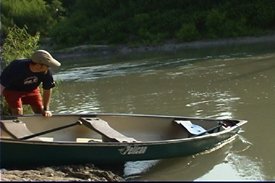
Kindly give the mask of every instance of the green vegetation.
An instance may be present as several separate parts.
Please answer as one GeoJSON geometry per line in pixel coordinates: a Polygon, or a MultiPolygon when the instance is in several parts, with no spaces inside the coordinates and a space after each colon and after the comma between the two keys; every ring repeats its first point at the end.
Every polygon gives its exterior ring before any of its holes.
{"type": "Polygon", "coordinates": [[[1,25],[2,23],[1,32],[1,36],[6,37],[7,33],[9,27],[13,27],[15,25],[21,28],[28,27],[28,34],[35,35],[38,31],[43,35],[47,35],[48,31],[51,30],[56,23],[61,20],[64,9],[61,2],[58,0],[18,0],[1,0],[1,25]]]}
{"type": "Polygon", "coordinates": [[[30,58],[30,57],[34,50],[36,50],[39,46],[38,44],[40,36],[38,32],[35,36],[32,36],[27,33],[27,29],[26,27],[21,29],[16,26],[14,26],[8,28],[7,36],[4,43],[3,48],[2,58],[5,65],[7,65],[12,61],[19,58],[30,58]]]}
{"type": "Polygon", "coordinates": [[[251,36],[263,34],[274,30],[275,26],[275,1],[265,0],[243,0],[241,1],[233,0],[169,0],[76,0],[74,4],[71,4],[73,8],[69,15],[53,28],[51,35],[56,44],[66,46],[70,45],[89,44],[157,44],[169,41],[181,42],[206,39],[229,38],[243,36],[251,36]]]}
{"type": "Polygon", "coordinates": [[[187,41],[238,37],[243,36],[252,36],[270,33],[274,33],[275,23],[275,1],[269,0],[195,0],[197,1],[189,0],[11,0],[1,0],[2,12],[1,16],[3,24],[4,33],[8,26],[15,24],[22,28],[25,24],[29,29],[30,33],[33,35],[37,32],[41,32],[41,38],[50,37],[52,42],[56,48],[74,46],[82,44],[118,44],[145,45],[159,44],[166,41],[183,42],[187,41]]]}
{"type": "MultiPolygon", "coordinates": [[[[13,26],[13,27],[8,28],[7,36],[3,45],[3,50],[2,57],[3,61],[1,69],[5,67],[3,66],[8,64],[15,59],[20,58],[29,58],[33,52],[35,50],[39,47],[38,43],[39,39],[39,35],[38,33],[34,36],[29,35],[27,32],[27,28],[18,28],[17,26],[13,26]]],[[[3,100],[0,100],[0,104],[1,114],[5,115],[9,114],[7,102],[3,100]]],[[[28,106],[26,110],[31,112],[31,108],[28,106]]]]}

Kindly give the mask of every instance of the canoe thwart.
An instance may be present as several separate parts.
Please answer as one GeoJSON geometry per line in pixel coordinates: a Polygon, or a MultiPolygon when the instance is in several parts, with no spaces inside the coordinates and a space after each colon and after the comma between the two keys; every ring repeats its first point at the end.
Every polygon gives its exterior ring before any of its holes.
{"type": "Polygon", "coordinates": [[[40,132],[33,134],[25,136],[20,138],[20,140],[25,140],[30,139],[34,137],[42,135],[56,131],[57,131],[67,128],[72,127],[76,125],[82,125],[82,122],[80,121],[78,121],[76,122],[62,126],[55,128],[54,128],[40,132]]]}
{"type": "MultiPolygon", "coordinates": [[[[16,139],[20,139],[26,136],[29,136],[34,134],[29,130],[24,122],[17,120],[4,120],[6,121],[1,121],[1,128],[7,132],[10,135],[14,138],[16,139]]],[[[41,139],[36,137],[32,137],[34,138],[30,138],[30,140],[34,140],[41,141],[41,139]]]]}
{"type": "Polygon", "coordinates": [[[192,123],[191,121],[187,120],[175,120],[173,121],[180,125],[184,127],[191,135],[199,135],[207,132],[207,130],[200,126],[192,123]]]}
{"type": "Polygon", "coordinates": [[[114,129],[105,121],[99,118],[90,118],[80,117],[80,121],[86,126],[94,130],[99,133],[103,136],[103,140],[106,140],[116,142],[135,142],[138,141],[133,138],[128,137],[122,134],[114,129]]]}

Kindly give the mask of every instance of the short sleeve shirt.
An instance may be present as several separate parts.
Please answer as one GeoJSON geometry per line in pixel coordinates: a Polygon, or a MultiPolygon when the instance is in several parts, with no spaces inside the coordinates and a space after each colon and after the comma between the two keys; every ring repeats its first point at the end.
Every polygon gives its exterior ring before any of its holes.
{"type": "Polygon", "coordinates": [[[52,73],[49,69],[46,73],[38,72],[32,72],[29,67],[29,66],[32,61],[29,59],[23,59],[21,60],[16,60],[11,62],[3,71],[0,77],[0,82],[5,88],[9,90],[22,91],[31,91],[35,89],[42,83],[42,88],[47,90],[52,88],[55,87],[55,83],[53,79],[52,73]]]}

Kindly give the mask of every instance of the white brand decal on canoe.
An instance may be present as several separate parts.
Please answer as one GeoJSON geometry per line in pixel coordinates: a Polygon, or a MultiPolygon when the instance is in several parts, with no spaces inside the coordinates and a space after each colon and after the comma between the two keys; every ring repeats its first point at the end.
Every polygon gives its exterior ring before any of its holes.
{"type": "Polygon", "coordinates": [[[123,155],[139,154],[144,154],[146,152],[147,148],[147,146],[126,146],[126,147],[119,149],[120,153],[123,155]]]}

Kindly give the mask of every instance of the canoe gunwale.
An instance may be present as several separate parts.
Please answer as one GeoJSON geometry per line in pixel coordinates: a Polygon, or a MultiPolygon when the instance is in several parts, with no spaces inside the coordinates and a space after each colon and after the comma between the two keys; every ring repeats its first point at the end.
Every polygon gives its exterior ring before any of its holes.
{"type": "MultiPolygon", "coordinates": [[[[198,136],[195,136],[178,139],[159,140],[153,141],[144,141],[124,142],[82,142],[82,143],[74,141],[45,141],[29,140],[25,140],[6,138],[0,138],[0,142],[2,141],[6,141],[19,143],[34,144],[40,144],[59,145],[85,145],[94,146],[98,145],[115,146],[122,146],[131,144],[132,145],[151,145],[153,144],[158,145],[170,143],[177,143],[184,142],[193,141],[197,139],[198,140],[210,137],[215,137],[219,136],[223,134],[229,133],[239,128],[239,126],[235,126],[230,128],[217,132],[211,133],[210,133],[198,136]]],[[[239,132],[234,132],[234,134],[235,134],[239,132]]]]}
{"type": "MultiPolygon", "coordinates": [[[[224,121],[228,120],[234,122],[234,121],[238,122],[242,122],[243,121],[247,122],[247,120],[241,120],[232,118],[231,120],[230,118],[224,119],[209,118],[197,117],[184,116],[172,115],[152,114],[137,114],[119,113],[88,113],[84,114],[53,114],[53,116],[60,117],[68,117],[72,116],[83,117],[90,117],[109,116],[117,116],[136,117],[143,117],[162,118],[181,119],[185,120],[183,119],[189,120],[187,119],[194,120],[199,120],[216,121],[221,120],[219,121],[224,121]]],[[[39,114],[26,114],[22,116],[2,116],[2,120],[11,119],[16,119],[20,118],[29,117],[42,116],[39,114]]]]}
{"type": "MultiPolygon", "coordinates": [[[[103,144],[109,145],[130,144],[140,144],[138,145],[147,144],[157,144],[176,143],[184,141],[191,141],[197,139],[201,139],[209,137],[215,137],[224,134],[232,132],[233,133],[237,133],[239,132],[234,132],[242,126],[247,122],[246,120],[230,119],[222,119],[204,118],[194,117],[176,116],[162,115],[140,114],[135,114],[113,113],[92,113],[90,114],[56,114],[53,116],[58,117],[65,117],[76,116],[80,119],[86,117],[91,118],[103,116],[116,116],[139,117],[160,118],[164,118],[176,120],[196,120],[219,121],[230,121],[234,123],[234,125],[227,129],[220,130],[212,133],[207,133],[200,135],[195,135],[183,138],[173,139],[159,140],[143,141],[121,142],[107,141],[109,142],[87,142],[65,141],[42,141],[35,139],[28,139],[26,142],[24,138],[13,139],[9,138],[2,138],[1,136],[0,141],[5,140],[18,141],[18,142],[22,140],[27,143],[33,143],[35,142],[45,144],[45,143],[52,144],[56,143],[57,144],[73,144],[77,145],[81,144],[82,145],[86,144],[90,145],[103,144]]],[[[41,116],[36,114],[35,114],[33,115],[25,115],[21,117],[26,117],[41,116]]],[[[18,117],[14,117],[10,119],[18,119],[18,117]]]]}

